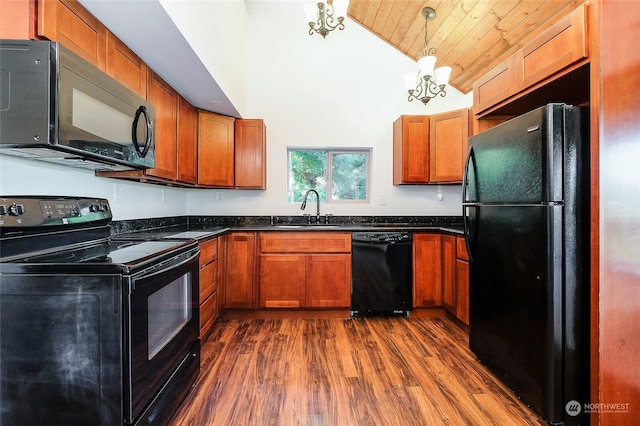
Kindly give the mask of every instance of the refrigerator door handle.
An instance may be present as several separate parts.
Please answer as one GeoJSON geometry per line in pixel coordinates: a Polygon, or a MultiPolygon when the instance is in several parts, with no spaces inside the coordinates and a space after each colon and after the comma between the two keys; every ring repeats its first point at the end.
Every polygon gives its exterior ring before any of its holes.
{"type": "MultiPolygon", "coordinates": [[[[462,187],[462,201],[463,203],[467,201],[466,195],[467,195],[468,180],[468,176],[469,166],[471,162],[474,155],[473,147],[472,145],[469,149],[466,160],[463,174],[462,187]]],[[[475,161],[473,161],[473,162],[475,166],[475,161]]],[[[464,216],[464,210],[463,213],[464,216]]]]}
{"type": "Polygon", "coordinates": [[[467,203],[468,172],[470,164],[473,163],[474,169],[475,171],[474,151],[472,145],[469,149],[465,163],[462,185],[462,205],[463,227],[464,239],[470,263],[473,260],[470,248],[471,248],[469,222],[467,213],[468,209],[476,205],[475,203],[467,203]]]}

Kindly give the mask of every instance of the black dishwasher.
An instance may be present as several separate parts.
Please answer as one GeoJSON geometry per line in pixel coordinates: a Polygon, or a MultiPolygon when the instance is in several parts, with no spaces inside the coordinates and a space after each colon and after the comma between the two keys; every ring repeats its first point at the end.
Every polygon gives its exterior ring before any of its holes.
{"type": "Polygon", "coordinates": [[[410,233],[404,232],[353,232],[352,237],[352,290],[351,317],[368,316],[403,316],[408,317],[412,306],[412,237],[410,233]]]}

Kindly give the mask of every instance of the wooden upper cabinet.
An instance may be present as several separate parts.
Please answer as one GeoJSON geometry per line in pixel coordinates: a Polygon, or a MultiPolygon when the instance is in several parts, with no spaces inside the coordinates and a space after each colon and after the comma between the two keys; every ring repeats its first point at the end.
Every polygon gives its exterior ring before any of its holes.
{"type": "Polygon", "coordinates": [[[36,38],[36,25],[35,2],[26,0],[0,0],[0,39],[13,39],[17,40],[24,39],[32,39],[36,38]]]}
{"type": "MultiPolygon", "coordinates": [[[[474,111],[476,115],[490,114],[492,109],[497,109],[536,89],[541,82],[550,82],[582,66],[587,60],[589,55],[588,24],[589,20],[588,16],[592,6],[588,4],[583,4],[557,22],[533,40],[525,45],[504,61],[473,83],[474,111]]],[[[558,94],[554,93],[549,99],[549,103],[558,100],[558,94]]]]}
{"type": "Polygon", "coordinates": [[[71,0],[38,0],[37,6],[38,14],[37,27],[38,35],[45,37],[50,40],[59,42],[100,69],[104,71],[106,67],[106,49],[107,28],[78,2],[71,0]]]}
{"type": "Polygon", "coordinates": [[[106,66],[106,73],[137,94],[143,99],[147,99],[147,66],[142,60],[111,32],[107,31],[106,37],[107,43],[106,66]]]}
{"type": "Polygon", "coordinates": [[[429,181],[432,183],[458,183],[462,182],[463,169],[467,151],[469,132],[469,109],[464,109],[441,114],[430,116],[430,136],[429,140],[430,154],[429,181]]]}
{"type": "Polygon", "coordinates": [[[156,110],[155,139],[155,167],[152,169],[146,169],[145,173],[149,175],[169,180],[176,180],[177,174],[177,111],[179,95],[174,89],[153,72],[149,72],[148,85],[148,101],[155,106],[156,110]]]}
{"type": "Polygon", "coordinates": [[[235,163],[234,158],[234,118],[203,111],[199,111],[198,164],[198,184],[203,186],[230,187],[234,187],[234,167],[235,163]]]}
{"type": "Polygon", "coordinates": [[[184,182],[193,184],[197,183],[197,157],[198,135],[198,111],[184,99],[180,97],[178,105],[177,153],[177,178],[180,182],[184,182]]]}
{"type": "Polygon", "coordinates": [[[568,66],[588,56],[588,46],[586,36],[586,5],[583,5],[559,21],[534,40],[516,52],[516,83],[519,89],[524,89],[550,76],[568,66]]]}
{"type": "Polygon", "coordinates": [[[512,55],[503,62],[499,64],[473,84],[473,92],[475,113],[479,113],[490,107],[495,105],[516,93],[516,75],[515,56],[512,55]]]}
{"type": "Polygon", "coordinates": [[[261,189],[266,189],[266,128],[262,119],[235,119],[235,188],[261,189]]]}
{"type": "Polygon", "coordinates": [[[429,179],[429,117],[421,115],[403,115],[394,122],[393,129],[393,185],[406,184],[415,184],[428,183],[429,179]]]}

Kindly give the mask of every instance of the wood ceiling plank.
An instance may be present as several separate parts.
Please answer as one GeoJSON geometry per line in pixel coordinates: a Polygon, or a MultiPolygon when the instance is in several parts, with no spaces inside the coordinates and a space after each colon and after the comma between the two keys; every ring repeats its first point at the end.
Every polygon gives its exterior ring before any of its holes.
{"type": "Polygon", "coordinates": [[[477,3],[468,11],[463,20],[453,28],[447,28],[441,27],[440,32],[448,32],[448,36],[444,40],[441,48],[438,47],[439,52],[438,57],[440,65],[448,65],[456,63],[459,57],[466,52],[484,36],[487,26],[493,27],[498,21],[497,17],[490,13],[494,3],[490,1],[482,1],[477,3]]]}
{"type": "MultiPolygon", "coordinates": [[[[453,14],[457,9],[459,14],[460,13],[457,1],[452,1],[448,0],[446,1],[442,1],[436,11],[436,18],[428,23],[428,33],[429,44],[432,45],[432,35],[435,34],[443,23],[445,18],[453,14]]],[[[421,14],[416,19],[420,24],[420,30],[416,36],[415,40],[407,50],[406,54],[416,60],[417,53],[423,49],[424,43],[424,29],[425,21],[421,14]]]]}
{"type": "Polygon", "coordinates": [[[373,29],[381,38],[387,41],[390,39],[391,34],[401,17],[407,5],[407,1],[383,1],[381,4],[374,22],[373,29]]]}
{"type": "Polygon", "coordinates": [[[416,60],[424,45],[424,19],[421,12],[424,7],[432,7],[437,11],[436,19],[428,23],[428,46],[437,48],[438,64],[452,66],[451,85],[465,93],[471,90],[474,81],[570,12],[582,4],[585,0],[378,0],[350,0],[349,17],[396,48],[411,59],[416,60]]]}
{"type": "Polygon", "coordinates": [[[419,32],[424,26],[418,24],[414,17],[420,15],[423,7],[423,2],[410,1],[404,11],[403,15],[398,22],[393,32],[389,38],[389,42],[403,51],[402,45],[404,44],[406,40],[411,40],[407,37],[412,37],[411,41],[415,40],[416,36],[415,34],[419,32]]]}

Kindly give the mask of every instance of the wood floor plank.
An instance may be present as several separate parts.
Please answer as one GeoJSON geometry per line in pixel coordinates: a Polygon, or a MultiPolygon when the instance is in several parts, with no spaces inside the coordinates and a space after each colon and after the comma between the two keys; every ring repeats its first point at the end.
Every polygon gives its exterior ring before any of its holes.
{"type": "Polygon", "coordinates": [[[469,349],[467,335],[447,318],[389,318],[374,317],[351,319],[220,319],[211,334],[202,342],[201,373],[181,407],[170,422],[171,426],[265,425],[282,426],[296,425],[339,426],[386,425],[543,425],[542,420],[522,403],[486,369],[478,363],[469,349]]]}

